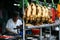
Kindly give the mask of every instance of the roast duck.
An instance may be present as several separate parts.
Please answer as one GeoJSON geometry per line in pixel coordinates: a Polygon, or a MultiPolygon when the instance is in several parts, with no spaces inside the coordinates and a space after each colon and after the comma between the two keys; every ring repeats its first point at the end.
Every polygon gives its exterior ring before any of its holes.
{"type": "Polygon", "coordinates": [[[26,21],[27,24],[30,19],[30,23],[31,21],[35,21],[39,23],[41,22],[44,23],[44,22],[47,23],[45,22],[49,23],[53,21],[51,19],[51,15],[52,15],[50,10],[45,6],[42,6],[37,4],[31,3],[31,5],[30,3],[26,9],[25,7],[24,16],[24,17],[26,21]]]}

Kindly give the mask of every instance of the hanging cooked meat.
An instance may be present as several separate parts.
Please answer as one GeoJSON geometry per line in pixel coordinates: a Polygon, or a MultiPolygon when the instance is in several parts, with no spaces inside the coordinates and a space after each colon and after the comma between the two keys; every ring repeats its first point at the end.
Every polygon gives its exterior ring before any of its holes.
{"type": "Polygon", "coordinates": [[[50,17],[49,15],[49,11],[47,7],[45,9],[46,20],[48,21],[50,17]]]}
{"type": "Polygon", "coordinates": [[[43,5],[42,7],[42,20],[44,23],[46,15],[45,13],[45,9],[43,5]]]}
{"type": "Polygon", "coordinates": [[[30,19],[29,16],[31,15],[27,16],[28,12],[27,14],[27,7],[25,10],[25,15],[24,13],[25,17],[25,20],[27,24],[30,19]]]}
{"type": "Polygon", "coordinates": [[[31,14],[31,6],[30,4],[27,8],[27,16],[28,18],[31,14]]]}
{"type": "Polygon", "coordinates": [[[43,5],[42,9],[43,13],[42,11],[43,15],[41,16],[43,17],[47,16],[45,14],[45,7],[43,5]]]}
{"type": "Polygon", "coordinates": [[[51,9],[49,9],[45,6],[42,6],[38,4],[34,5],[36,4],[32,3],[31,4],[30,3],[26,9],[25,9],[23,18],[27,19],[26,20],[26,23],[33,23],[34,22],[38,24],[40,24],[41,20],[42,22],[43,23],[48,23],[46,22],[50,23],[54,23],[53,22],[51,18],[52,16],[51,9]],[[30,22],[28,22],[28,21],[29,21],[30,22]]]}
{"type": "Polygon", "coordinates": [[[27,13],[27,7],[24,11],[23,19],[24,18],[25,20],[27,13]]]}
{"type": "Polygon", "coordinates": [[[37,4],[36,7],[37,5],[36,10],[37,8],[36,12],[37,10],[37,17],[42,17],[42,13],[41,6],[37,4]]]}
{"type": "Polygon", "coordinates": [[[36,5],[33,3],[31,3],[32,11],[32,15],[35,16],[36,16],[36,5]]]}
{"type": "Polygon", "coordinates": [[[45,11],[46,15],[46,18],[51,18],[49,16],[49,12],[47,7],[45,10],[47,11],[45,11]]]}
{"type": "Polygon", "coordinates": [[[51,9],[48,9],[48,13],[50,18],[52,17],[52,14],[51,9]]]}

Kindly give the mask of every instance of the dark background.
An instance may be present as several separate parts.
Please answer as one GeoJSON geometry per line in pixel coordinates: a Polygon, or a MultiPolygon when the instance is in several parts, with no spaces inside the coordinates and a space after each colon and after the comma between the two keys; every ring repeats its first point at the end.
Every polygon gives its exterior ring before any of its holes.
{"type": "MultiPolygon", "coordinates": [[[[19,9],[19,7],[12,5],[15,3],[19,3],[20,0],[0,0],[0,9],[4,10],[3,11],[3,15],[5,20],[7,19],[4,17],[10,18],[13,11],[15,10],[20,12],[20,17],[22,17],[22,11],[23,10],[19,9]]],[[[59,0],[54,0],[54,3],[58,3],[59,0]]],[[[47,0],[47,3],[51,3],[51,0],[47,0]]],[[[44,1],[42,0],[38,0],[42,2],[44,1]]],[[[29,1],[30,1],[31,0],[29,0],[29,1]]]]}
{"type": "MultiPolygon", "coordinates": [[[[2,5],[3,6],[4,4],[4,8],[8,8],[14,5],[11,4],[15,3],[19,3],[19,0],[0,0],[0,9],[2,5]]],[[[51,0],[47,0],[47,3],[51,3],[51,0]]],[[[54,0],[55,3],[58,3],[59,0],[54,0]]],[[[38,0],[42,2],[45,0],[38,0]]]]}
{"type": "MultiPolygon", "coordinates": [[[[22,17],[22,11],[23,10],[19,9],[19,7],[12,5],[15,3],[19,3],[20,0],[0,0],[0,9],[4,10],[3,11],[3,15],[5,20],[7,19],[4,17],[10,18],[13,11],[15,10],[20,12],[20,17],[22,17]]],[[[54,3],[58,3],[59,0],[54,0],[54,3]]],[[[47,3],[51,3],[51,0],[47,0],[47,3]]],[[[42,2],[45,0],[38,0],[42,2]]],[[[29,0],[29,1],[30,1],[31,0],[29,0]]]]}
{"type": "MultiPolygon", "coordinates": [[[[15,3],[19,3],[19,0],[0,0],[0,11],[1,9],[3,16],[2,14],[3,18],[0,18],[0,28],[1,26],[4,28],[7,21],[11,16],[12,12],[15,10],[20,12],[20,17],[22,17],[22,11],[23,10],[19,9],[19,7],[12,5],[15,3]],[[3,25],[4,26],[2,26],[2,25],[3,25]]],[[[47,0],[47,3],[51,3],[51,0],[47,0]]],[[[58,0],[54,0],[54,3],[58,3],[58,0]]],[[[42,2],[44,1],[42,0],[38,0],[42,2]]],[[[29,1],[30,1],[31,0],[29,0],[29,1]]]]}

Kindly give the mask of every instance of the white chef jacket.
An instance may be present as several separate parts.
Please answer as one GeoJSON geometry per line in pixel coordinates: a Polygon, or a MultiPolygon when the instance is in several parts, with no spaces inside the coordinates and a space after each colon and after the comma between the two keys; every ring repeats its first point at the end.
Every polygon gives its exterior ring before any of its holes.
{"type": "Polygon", "coordinates": [[[8,29],[12,32],[17,33],[17,30],[13,29],[16,28],[16,26],[18,26],[22,25],[22,21],[19,19],[14,23],[13,19],[11,19],[13,18],[9,19],[6,25],[7,30],[8,29]]]}

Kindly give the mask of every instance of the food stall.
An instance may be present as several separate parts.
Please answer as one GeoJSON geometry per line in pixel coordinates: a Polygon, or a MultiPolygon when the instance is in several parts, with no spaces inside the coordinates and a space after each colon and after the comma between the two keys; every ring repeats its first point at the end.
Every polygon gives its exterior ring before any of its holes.
{"type": "MultiPolygon", "coordinates": [[[[3,25],[2,28],[4,28],[2,29],[2,32],[0,36],[0,40],[60,40],[60,0],[59,1],[58,3],[53,2],[57,0],[50,0],[51,2],[49,2],[49,0],[48,0],[48,3],[47,0],[44,0],[42,1],[42,0],[13,0],[13,1],[8,1],[8,3],[5,1],[7,4],[4,4],[8,6],[5,6],[5,8],[3,9],[3,13],[4,15],[3,15],[3,20],[0,21],[4,21],[0,23],[3,23],[2,25],[3,25]],[[20,34],[23,34],[21,37],[20,35],[15,35],[15,36],[7,35],[7,34],[5,34],[5,30],[3,30],[3,29],[5,29],[5,26],[8,19],[11,18],[11,15],[13,10],[16,10],[20,12],[20,16],[22,18],[22,21],[23,21],[23,28],[22,28],[23,29],[23,33],[20,34]],[[13,5],[15,5],[13,6],[13,5]]],[[[2,17],[2,14],[0,13],[0,15],[2,17]]],[[[20,29],[20,28],[16,28],[16,29],[20,29]]]]}
{"type": "Polygon", "coordinates": [[[30,2],[27,1],[29,0],[26,0],[28,4],[29,5],[25,8],[24,4],[24,0],[23,1],[23,13],[24,11],[23,18],[23,30],[24,28],[23,33],[23,40],[30,40],[28,39],[32,40],[60,40],[60,36],[58,35],[60,35],[60,31],[58,30],[60,30],[59,26],[60,28],[59,24],[60,25],[59,17],[58,14],[59,16],[58,9],[59,9],[57,4],[54,3],[54,0],[51,0],[51,3],[47,3],[46,0],[43,1],[45,2],[41,2],[38,0],[33,0],[30,2]],[[29,34],[26,34],[27,29],[28,30],[31,31],[27,33],[29,34]],[[55,31],[59,31],[56,33],[52,33],[55,31]],[[49,31],[48,32],[48,30],[49,30],[49,31]],[[56,37],[56,35],[57,35],[57,36],[56,37]],[[35,38],[36,38],[37,39],[35,39],[35,38]]]}

